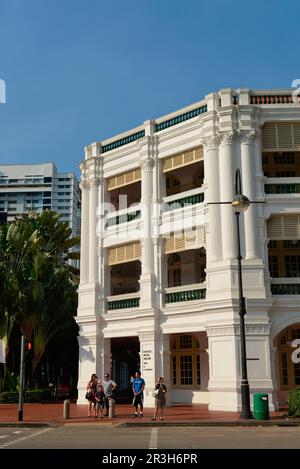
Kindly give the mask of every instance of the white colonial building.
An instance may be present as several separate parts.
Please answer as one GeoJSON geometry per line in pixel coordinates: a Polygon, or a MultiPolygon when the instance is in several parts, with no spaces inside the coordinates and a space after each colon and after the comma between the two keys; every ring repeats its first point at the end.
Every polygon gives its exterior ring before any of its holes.
{"type": "Polygon", "coordinates": [[[247,305],[246,332],[248,372],[251,392],[268,392],[271,410],[286,401],[287,391],[300,385],[300,364],[292,362],[293,340],[300,337],[300,106],[290,90],[254,91],[247,89],[224,89],[206,96],[204,100],[159,119],[147,121],[137,128],[108,140],[87,145],[84,160],[80,163],[82,198],[81,275],[77,321],[80,327],[79,401],[83,403],[87,382],[94,371],[101,377],[108,371],[119,384],[121,392],[128,390],[130,375],[139,367],[146,382],[145,405],[153,405],[152,391],[156,377],[164,376],[169,392],[169,403],[207,403],[210,410],[240,410],[240,389],[241,371],[238,303],[237,246],[235,218],[230,203],[235,195],[234,176],[237,167],[241,170],[243,192],[253,203],[241,218],[244,293],[247,305]]]}

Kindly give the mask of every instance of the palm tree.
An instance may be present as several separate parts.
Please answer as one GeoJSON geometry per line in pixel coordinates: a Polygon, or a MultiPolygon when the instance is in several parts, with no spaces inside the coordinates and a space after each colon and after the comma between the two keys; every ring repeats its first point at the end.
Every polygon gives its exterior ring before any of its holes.
{"type": "Polygon", "coordinates": [[[1,294],[0,317],[0,338],[4,338],[7,345],[12,328],[16,325],[20,330],[21,334],[34,340],[34,354],[32,362],[32,370],[35,371],[38,364],[45,352],[47,344],[60,329],[73,321],[76,309],[76,291],[79,281],[79,270],[69,263],[69,259],[78,259],[80,253],[71,251],[79,242],[78,238],[71,238],[71,230],[66,223],[59,222],[60,215],[55,212],[46,210],[39,214],[31,212],[13,221],[8,228],[2,230],[0,249],[0,290],[1,294]]]}

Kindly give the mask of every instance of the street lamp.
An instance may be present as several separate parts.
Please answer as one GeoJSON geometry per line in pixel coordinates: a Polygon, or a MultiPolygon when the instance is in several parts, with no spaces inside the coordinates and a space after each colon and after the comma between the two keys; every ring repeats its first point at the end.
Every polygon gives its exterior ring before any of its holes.
{"type": "Polygon", "coordinates": [[[238,264],[238,276],[239,298],[240,335],[241,353],[242,380],[241,385],[241,392],[242,410],[239,418],[248,419],[253,418],[250,406],[250,391],[247,372],[247,362],[244,317],[246,313],[246,308],[245,299],[243,295],[242,272],[241,262],[242,258],[241,253],[240,238],[239,219],[240,213],[244,212],[249,208],[250,202],[248,198],[241,193],[241,181],[240,170],[236,169],[235,180],[236,195],[231,204],[236,216],[237,236],[237,242],[238,252],[237,256],[238,264]]]}

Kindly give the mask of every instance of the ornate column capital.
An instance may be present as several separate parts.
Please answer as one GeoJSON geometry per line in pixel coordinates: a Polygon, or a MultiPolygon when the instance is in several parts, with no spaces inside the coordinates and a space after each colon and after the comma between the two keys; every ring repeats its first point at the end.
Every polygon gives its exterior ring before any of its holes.
{"type": "Polygon", "coordinates": [[[89,186],[88,182],[86,180],[82,180],[79,184],[79,186],[81,190],[81,191],[86,190],[88,190],[89,186]]]}
{"type": "Polygon", "coordinates": [[[88,185],[90,189],[94,190],[98,188],[100,184],[100,178],[96,177],[88,180],[88,185]]]}
{"type": "Polygon", "coordinates": [[[140,161],[140,165],[144,173],[145,172],[151,172],[154,166],[154,159],[152,158],[145,158],[140,161]]]}
{"type": "Polygon", "coordinates": [[[239,130],[238,133],[240,140],[242,145],[249,145],[253,143],[257,135],[257,132],[254,130],[247,131],[245,130],[239,130]]]}
{"type": "Polygon", "coordinates": [[[235,135],[235,132],[232,130],[228,130],[230,131],[219,132],[218,136],[219,136],[220,141],[220,145],[231,145],[232,143],[232,141],[235,135]]]}
{"type": "Polygon", "coordinates": [[[207,152],[215,149],[219,146],[220,142],[220,138],[219,135],[215,134],[216,135],[207,136],[203,137],[202,140],[202,144],[207,152]]]}

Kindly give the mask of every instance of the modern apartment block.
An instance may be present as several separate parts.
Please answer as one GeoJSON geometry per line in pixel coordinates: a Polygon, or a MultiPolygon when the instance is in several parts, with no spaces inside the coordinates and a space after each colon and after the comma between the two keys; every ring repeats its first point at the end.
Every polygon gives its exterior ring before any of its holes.
{"type": "Polygon", "coordinates": [[[153,406],[152,390],[157,376],[164,376],[168,391],[169,403],[204,403],[212,410],[240,411],[241,363],[238,294],[237,234],[234,213],[231,204],[235,194],[234,178],[237,167],[241,170],[243,192],[252,202],[248,210],[240,216],[244,294],[246,298],[247,313],[245,317],[248,372],[252,397],[254,392],[268,393],[271,410],[286,402],[287,391],[300,386],[300,366],[294,355],[300,335],[300,105],[289,90],[223,89],[206,96],[202,101],[155,120],[146,121],[141,126],[105,141],[93,143],[85,148],[85,159],[80,163],[82,196],[81,275],[77,321],[80,327],[79,402],[83,402],[87,383],[94,371],[101,377],[108,371],[119,384],[120,392],[126,392],[131,374],[139,368],[146,382],[145,405],[153,406]]]}
{"type": "Polygon", "coordinates": [[[62,216],[60,221],[68,222],[74,236],[78,236],[78,224],[80,227],[80,217],[78,216],[79,186],[78,181],[74,173],[58,173],[55,164],[51,163],[29,165],[25,164],[15,165],[0,165],[0,212],[7,212],[8,221],[12,220],[16,215],[32,210],[39,212],[46,209],[50,209],[59,212],[62,216]]]}

